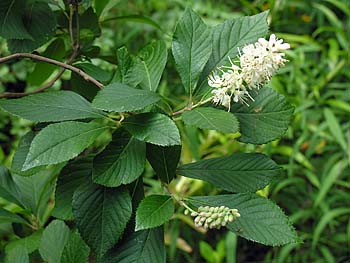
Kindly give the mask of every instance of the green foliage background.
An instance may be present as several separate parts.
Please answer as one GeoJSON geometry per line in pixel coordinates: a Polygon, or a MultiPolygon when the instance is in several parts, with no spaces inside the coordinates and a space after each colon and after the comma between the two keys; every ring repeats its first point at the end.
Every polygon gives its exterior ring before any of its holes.
{"type": "MultiPolygon", "coordinates": [[[[112,18],[101,23],[101,36],[94,43],[99,47],[104,60],[94,59],[94,63],[106,70],[113,70],[113,65],[108,63],[115,55],[115,49],[124,45],[134,54],[152,39],[164,39],[169,47],[176,22],[188,4],[201,15],[207,24],[214,25],[226,19],[255,14],[270,8],[270,30],[291,44],[292,48],[287,55],[290,62],[271,82],[271,87],[286,96],[287,100],[296,106],[294,117],[284,138],[258,147],[258,151],[270,156],[285,168],[284,178],[258,192],[264,196],[268,196],[282,207],[291,218],[303,243],[274,248],[266,247],[238,238],[227,230],[214,231],[204,234],[196,231],[191,223],[180,212],[169,224],[165,233],[169,259],[173,262],[192,262],[227,263],[256,261],[261,262],[345,262],[350,259],[350,83],[350,2],[346,0],[304,1],[292,0],[272,1],[169,1],[126,1],[110,0],[111,8],[104,16],[112,18]]],[[[231,136],[212,131],[200,131],[194,128],[182,127],[186,131],[183,164],[206,157],[215,157],[233,153],[239,150],[247,152],[257,151],[254,146],[239,143],[231,136]]],[[[0,112],[0,162],[9,164],[17,147],[18,141],[30,127],[31,123],[0,112]]],[[[24,89],[28,90],[35,89],[37,82],[26,81],[36,69],[31,61],[23,60],[14,64],[0,66],[0,92],[24,89]]],[[[185,106],[185,98],[179,77],[175,70],[175,63],[172,58],[160,83],[160,93],[172,98],[171,105],[185,106]]],[[[200,181],[182,178],[176,181],[176,190],[187,195],[207,195],[215,193],[215,189],[200,181]]],[[[7,224],[0,224],[0,246],[1,252],[12,237],[7,224]]],[[[145,182],[150,193],[158,191],[159,186],[151,176],[151,168],[147,167],[145,182]]],[[[4,39],[0,42],[0,56],[8,54],[4,39]]],[[[71,73],[64,73],[63,80],[54,85],[66,85],[71,73]]],[[[12,204],[0,200],[0,206],[11,208],[12,204]]],[[[88,39],[91,32],[86,30],[81,33],[88,39]]],[[[92,73],[103,77],[103,73],[90,69],[92,73]]],[[[76,83],[82,80],[76,77],[76,83]]],[[[82,1],[83,5],[90,1],[82,1]]],[[[93,47],[88,52],[94,52],[93,47]]]]}

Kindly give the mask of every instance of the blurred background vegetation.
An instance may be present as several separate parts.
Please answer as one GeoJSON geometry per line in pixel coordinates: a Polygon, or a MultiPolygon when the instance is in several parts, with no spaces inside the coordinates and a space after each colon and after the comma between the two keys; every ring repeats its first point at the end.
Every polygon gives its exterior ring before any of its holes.
{"type": "MultiPolygon", "coordinates": [[[[270,31],[291,44],[292,48],[287,54],[290,61],[271,82],[271,87],[284,95],[296,108],[294,117],[284,138],[261,146],[248,145],[237,142],[234,135],[225,135],[212,131],[202,131],[189,127],[180,127],[185,132],[182,161],[186,163],[203,158],[224,155],[238,151],[249,152],[257,151],[266,153],[285,168],[283,179],[275,182],[259,193],[272,199],[280,205],[291,218],[300,236],[301,243],[278,247],[267,247],[239,238],[226,230],[201,232],[195,229],[191,220],[179,211],[167,226],[166,235],[169,262],[206,262],[210,263],[259,262],[270,262],[283,263],[292,262],[323,263],[350,262],[350,55],[350,0],[305,1],[301,0],[239,1],[218,0],[214,1],[158,0],[120,0],[100,1],[109,2],[110,8],[104,10],[100,20],[101,36],[93,43],[97,49],[91,48],[86,60],[103,68],[107,74],[113,71],[117,48],[125,45],[132,54],[154,39],[163,39],[169,46],[176,22],[188,4],[201,15],[207,24],[214,26],[224,20],[257,13],[270,9],[270,31]]],[[[31,127],[32,123],[0,112],[0,162],[9,166],[20,137],[31,127]]],[[[35,81],[28,81],[34,69],[34,62],[23,60],[18,62],[0,66],[0,93],[36,89],[35,81]]],[[[160,85],[160,92],[171,97],[173,106],[179,108],[185,104],[186,98],[175,68],[171,55],[160,85]]],[[[218,193],[210,185],[195,180],[177,178],[171,187],[181,195],[203,195],[218,193]]],[[[14,236],[10,225],[0,223],[0,252],[14,236]]],[[[150,166],[145,173],[148,192],[160,191],[160,184],[153,178],[150,166]]],[[[70,73],[66,72],[53,88],[66,88],[71,79],[70,73]]],[[[9,55],[5,41],[0,39],[0,56],[9,55]]],[[[0,199],[0,207],[11,209],[11,204],[0,199]]],[[[90,1],[82,0],[81,9],[90,1]]],[[[95,0],[95,10],[99,6],[95,0]]],[[[45,46],[38,51],[46,50],[45,46]]]]}

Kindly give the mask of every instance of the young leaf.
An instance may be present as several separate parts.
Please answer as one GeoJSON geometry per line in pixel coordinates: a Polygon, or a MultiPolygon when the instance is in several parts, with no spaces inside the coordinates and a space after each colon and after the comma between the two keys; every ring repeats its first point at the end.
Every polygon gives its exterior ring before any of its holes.
{"type": "Polygon", "coordinates": [[[209,107],[202,107],[200,108],[196,108],[192,110],[186,111],[182,114],[183,120],[185,124],[197,127],[203,129],[207,129],[220,131],[226,133],[233,133],[238,132],[239,128],[239,124],[237,118],[231,113],[213,108],[209,107]]]}
{"type": "Polygon", "coordinates": [[[40,254],[44,260],[50,263],[61,263],[61,258],[64,247],[68,240],[70,235],[70,231],[63,221],[58,220],[54,220],[47,226],[43,232],[39,249],[40,254]]]}
{"type": "Polygon", "coordinates": [[[278,246],[297,242],[297,236],[295,231],[288,219],[280,208],[271,201],[252,193],[246,193],[242,194],[223,195],[215,196],[192,197],[190,203],[196,206],[204,205],[213,206],[225,206],[233,209],[237,209],[241,216],[233,222],[227,225],[228,229],[245,238],[266,245],[278,246]]]}
{"type": "Polygon", "coordinates": [[[147,144],[147,158],[158,177],[164,182],[168,184],[175,176],[176,172],[176,168],[180,159],[181,153],[181,145],[177,145],[168,147],[160,146],[151,144],[147,144]]]}
{"type": "Polygon", "coordinates": [[[109,252],[101,261],[101,263],[151,263],[166,263],[166,252],[164,244],[164,232],[162,226],[157,228],[149,229],[135,232],[125,240],[118,250],[113,251],[109,252]]]}
{"type": "Polygon", "coordinates": [[[156,113],[144,113],[129,117],[123,122],[123,126],[137,139],[143,141],[148,142],[152,144],[164,146],[181,145],[181,141],[179,132],[174,122],[168,117],[162,114],[156,113]]]}
{"type": "Polygon", "coordinates": [[[68,120],[72,120],[94,118],[101,118],[106,115],[101,111],[93,108],[89,102],[76,93],[69,91],[50,91],[36,94],[17,99],[7,100],[0,100],[0,107],[5,111],[22,118],[37,122],[55,122],[68,120]]]}
{"type": "Polygon", "coordinates": [[[122,47],[117,50],[117,57],[118,65],[117,72],[112,82],[119,82],[127,85],[134,88],[142,81],[143,77],[143,76],[134,71],[138,68],[136,64],[141,63],[141,59],[136,59],[130,55],[126,47],[122,47]]]}
{"type": "Polygon", "coordinates": [[[173,39],[172,50],[176,65],[177,70],[180,75],[181,79],[186,90],[189,94],[192,94],[201,73],[205,65],[208,60],[212,50],[211,31],[198,15],[191,9],[187,7],[182,17],[177,24],[173,39]]]}
{"type": "Polygon", "coordinates": [[[166,46],[164,42],[159,40],[152,42],[146,46],[139,52],[138,56],[140,59],[140,66],[137,66],[137,70],[133,74],[140,74],[143,78],[139,84],[143,89],[155,92],[157,90],[160,79],[166,64],[167,58],[167,51],[166,46]]]}
{"type": "Polygon", "coordinates": [[[23,166],[24,171],[34,167],[42,165],[55,164],[66,161],[75,157],[79,154],[86,148],[91,145],[100,134],[108,129],[108,127],[100,124],[94,123],[70,122],[64,122],[49,125],[39,132],[32,142],[29,151],[29,153],[23,166]]]}
{"type": "Polygon", "coordinates": [[[105,87],[103,90],[99,91],[92,104],[96,108],[108,111],[121,112],[125,112],[139,110],[160,100],[160,96],[153,92],[139,89],[131,88],[124,84],[118,83],[114,83],[105,87]]]}
{"type": "Polygon", "coordinates": [[[139,141],[131,136],[124,130],[120,130],[115,133],[112,141],[103,151],[94,158],[93,165],[93,179],[95,183],[110,187],[116,187],[122,184],[129,184],[138,178],[143,173],[146,157],[146,147],[144,142],[139,141]]]}
{"type": "Polygon", "coordinates": [[[272,89],[267,87],[264,87],[255,94],[253,92],[252,97],[256,100],[249,103],[249,107],[242,104],[236,103],[231,106],[231,112],[239,119],[241,136],[239,139],[241,142],[259,144],[266,143],[281,137],[284,134],[288,127],[289,123],[294,111],[294,107],[288,103],[284,96],[278,93],[272,89]]]}
{"type": "Polygon", "coordinates": [[[230,156],[202,160],[197,162],[183,165],[178,168],[177,173],[184,176],[207,181],[218,187],[228,191],[237,192],[254,192],[266,186],[272,179],[277,177],[281,172],[281,168],[273,161],[263,154],[253,153],[237,153],[230,156]]]}
{"type": "Polygon", "coordinates": [[[63,250],[60,263],[84,263],[88,262],[88,258],[90,250],[89,248],[82,239],[80,235],[77,231],[76,231],[71,234],[69,239],[66,244],[63,250]]]}
{"type": "Polygon", "coordinates": [[[163,195],[152,195],[145,198],[140,204],[137,210],[136,215],[136,224],[135,231],[156,227],[161,225],[168,221],[174,213],[174,205],[171,196],[163,195]]]}
{"type": "Polygon", "coordinates": [[[2,208],[0,208],[0,224],[7,223],[16,223],[25,224],[28,222],[21,217],[16,214],[2,208]]]}
{"type": "Polygon", "coordinates": [[[205,67],[198,83],[196,93],[201,94],[205,93],[208,86],[207,83],[207,79],[208,75],[219,67],[228,63],[228,57],[234,59],[238,54],[239,48],[243,47],[247,44],[256,42],[259,37],[264,37],[268,31],[267,17],[268,13],[267,11],[253,16],[247,16],[230,20],[226,20],[224,23],[220,24],[213,28],[213,51],[205,67]]]}
{"type": "Polygon", "coordinates": [[[58,178],[55,194],[55,206],[52,212],[52,216],[64,220],[73,220],[72,206],[72,202],[74,191],[90,177],[92,172],[92,158],[93,157],[89,156],[84,158],[78,159],[68,163],[68,164],[61,172],[58,178]]]}
{"type": "Polygon", "coordinates": [[[110,248],[114,246],[121,236],[132,214],[132,208],[131,199],[128,191],[122,188],[107,188],[92,184],[88,182],[77,189],[73,197],[73,212],[80,234],[89,247],[94,250],[98,258],[101,258],[110,248]]]}

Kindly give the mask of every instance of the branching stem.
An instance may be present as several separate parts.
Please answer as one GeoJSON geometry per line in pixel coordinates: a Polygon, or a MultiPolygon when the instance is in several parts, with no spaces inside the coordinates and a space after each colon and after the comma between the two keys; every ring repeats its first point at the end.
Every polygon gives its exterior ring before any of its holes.
{"type": "Polygon", "coordinates": [[[198,107],[211,101],[211,98],[209,98],[203,101],[200,101],[200,102],[194,105],[191,105],[187,106],[184,108],[180,110],[173,113],[172,116],[175,116],[181,114],[186,111],[189,110],[191,110],[198,107]]]}

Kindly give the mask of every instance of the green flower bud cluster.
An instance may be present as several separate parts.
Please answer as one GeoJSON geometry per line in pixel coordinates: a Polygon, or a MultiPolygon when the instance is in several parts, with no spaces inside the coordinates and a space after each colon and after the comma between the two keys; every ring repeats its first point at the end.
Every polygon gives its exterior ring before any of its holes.
{"type": "MultiPolygon", "coordinates": [[[[223,226],[225,226],[230,222],[232,222],[236,220],[240,215],[237,209],[231,209],[227,207],[223,206],[217,207],[201,206],[198,208],[198,212],[192,211],[191,214],[192,217],[195,217],[194,222],[196,227],[203,227],[206,229],[212,229],[214,228],[219,229],[223,226]]],[[[186,214],[190,213],[189,212],[186,208],[185,213],[186,214]]]]}

